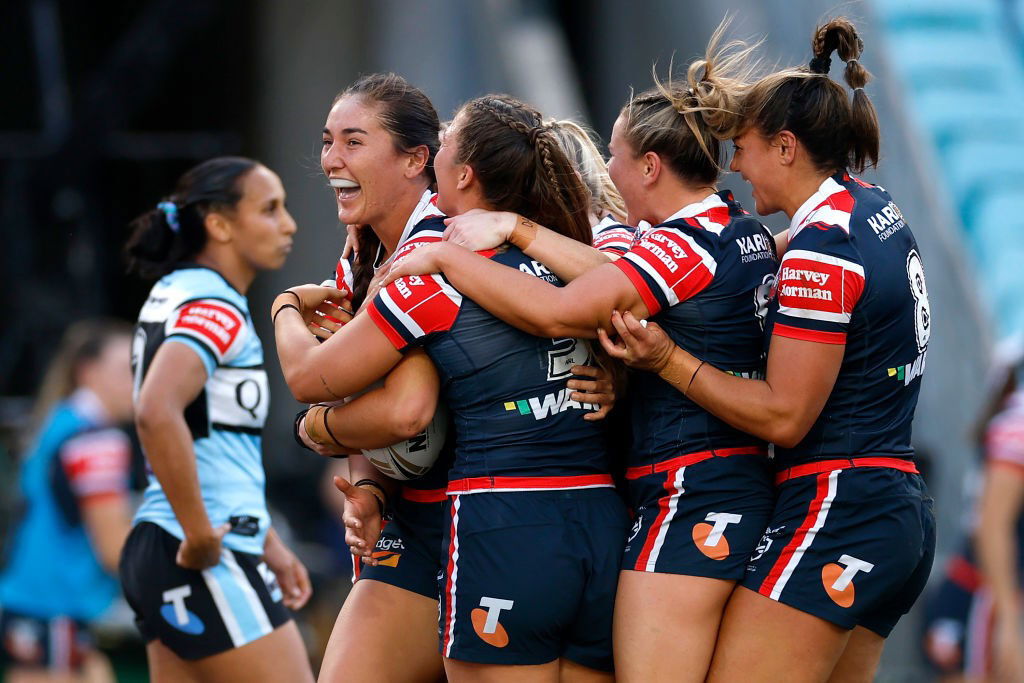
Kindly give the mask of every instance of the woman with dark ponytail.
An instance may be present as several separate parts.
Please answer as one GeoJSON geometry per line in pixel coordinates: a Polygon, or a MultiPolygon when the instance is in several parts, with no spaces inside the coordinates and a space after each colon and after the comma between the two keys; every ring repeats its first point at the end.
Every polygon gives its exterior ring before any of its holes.
{"type": "MultiPolygon", "coordinates": [[[[605,436],[585,390],[593,385],[579,378],[579,393],[565,386],[592,354],[583,340],[532,337],[496,320],[440,278],[404,278],[380,289],[360,314],[319,345],[303,323],[324,299],[339,296],[337,289],[310,286],[294,287],[278,297],[273,306],[279,354],[288,385],[301,401],[332,400],[359,391],[423,347],[440,375],[442,398],[455,418],[456,460],[449,474],[440,579],[442,651],[447,678],[457,681],[522,675],[551,678],[606,677],[611,667],[611,616],[622,540],[629,522],[612,487],[605,436]],[[538,566],[544,566],[544,581],[534,580],[538,566]]],[[[588,218],[589,194],[539,112],[512,98],[498,95],[478,98],[463,106],[448,129],[433,165],[438,183],[437,209],[456,214],[476,208],[511,210],[547,222],[569,238],[589,245],[593,235],[588,218]]],[[[339,208],[372,209],[374,193],[387,192],[370,164],[384,164],[388,156],[370,153],[383,119],[374,107],[362,118],[336,127],[330,116],[325,146],[358,142],[355,150],[325,157],[325,171],[339,182],[339,208]],[[361,158],[358,143],[370,147],[361,158]]],[[[395,248],[397,232],[384,247],[398,259],[440,240],[444,224],[439,216],[413,227],[412,237],[395,248]]],[[[553,276],[514,247],[487,253],[501,267],[557,282],[553,276]]],[[[348,660],[332,663],[332,675],[340,679],[363,672],[359,653],[349,649],[348,660]]],[[[393,172],[399,177],[416,177],[406,149],[393,172]]],[[[397,225],[393,218],[381,226],[381,217],[370,222],[375,231],[397,225]]],[[[356,212],[345,212],[341,220],[356,223],[356,212]]],[[[362,612],[354,612],[351,628],[358,629],[362,612]]]]}
{"type": "Polygon", "coordinates": [[[606,350],[635,366],[654,371],[692,400],[731,425],[773,443],[777,502],[743,581],[727,607],[708,680],[871,680],[889,632],[920,596],[931,568],[935,541],[932,502],[914,464],[911,431],[930,333],[930,311],[921,255],[906,220],[888,193],[849,174],[878,163],[880,138],[876,113],[864,89],[870,75],[859,62],[864,45],[851,21],[836,18],[814,31],[810,66],[772,73],[753,84],[742,97],[732,168],[751,184],[759,214],[784,211],[791,219],[786,248],[769,306],[766,328],[770,341],[765,379],[738,377],[719,370],[702,353],[677,347],[659,330],[641,327],[629,314],[613,318],[621,343],[604,339],[606,350]],[[828,76],[833,52],[846,62],[845,79],[853,94],[828,76]]]}
{"type": "Polygon", "coordinates": [[[146,642],[151,675],[156,681],[312,681],[312,675],[302,640],[285,607],[298,610],[311,596],[307,570],[272,530],[265,499],[260,435],[270,401],[260,342],[253,327],[245,295],[258,272],[283,266],[297,228],[285,206],[285,194],[278,175],[251,159],[224,156],[200,164],[183,174],[172,194],[134,222],[127,250],[131,269],[146,278],[159,277],[141,311],[132,344],[136,427],[152,474],[121,557],[120,572],[124,591],[146,642]]]}

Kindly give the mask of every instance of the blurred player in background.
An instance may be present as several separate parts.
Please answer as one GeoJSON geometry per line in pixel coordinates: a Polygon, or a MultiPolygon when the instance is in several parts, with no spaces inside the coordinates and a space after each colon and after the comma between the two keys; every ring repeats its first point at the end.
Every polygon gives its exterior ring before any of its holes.
{"type": "Polygon", "coordinates": [[[285,192],[277,175],[257,162],[239,156],[207,160],[182,175],[172,196],[135,220],[126,251],[133,271],[146,278],[159,278],[140,313],[132,349],[137,430],[151,471],[150,482],[121,557],[121,578],[146,646],[153,681],[310,681],[312,675],[301,637],[286,608],[299,609],[311,596],[307,570],[274,533],[266,506],[260,437],[270,398],[260,342],[253,327],[245,295],[258,272],[283,266],[297,227],[285,207],[285,192]]]}
{"type": "MultiPolygon", "coordinates": [[[[757,374],[763,369],[761,306],[776,266],[770,234],[725,192],[717,192],[721,141],[730,131],[719,127],[732,108],[732,67],[745,62],[742,50],[731,59],[715,52],[720,32],[712,41],[707,58],[691,65],[688,79],[635,96],[623,108],[612,131],[610,173],[622,195],[629,215],[654,224],[612,265],[607,254],[571,242],[516,216],[469,214],[451,219],[446,243],[417,251],[396,272],[406,273],[443,271],[456,287],[506,321],[534,334],[594,337],[599,326],[608,326],[613,309],[632,310],[640,317],[658,319],[680,343],[714,357],[716,363],[736,373],[757,374]],[[472,249],[492,247],[506,240],[523,245],[527,254],[570,283],[559,289],[493,264],[451,244],[466,244],[472,249]]],[[[634,439],[626,472],[630,502],[637,516],[626,546],[615,616],[616,675],[635,680],[703,680],[713,649],[723,608],[762,532],[772,505],[773,490],[764,443],[717,420],[652,373],[634,373],[631,385],[634,439]],[[686,651],[688,666],[680,672],[677,651],[686,651]]]]}
{"type": "Polygon", "coordinates": [[[1018,380],[1021,367],[1018,360],[1009,375],[1004,398],[996,413],[987,423],[983,440],[984,462],[983,484],[978,503],[978,514],[974,534],[974,554],[981,572],[981,584],[975,594],[966,628],[966,640],[963,658],[964,669],[969,679],[1004,682],[1024,680],[1024,627],[1022,623],[1022,569],[1024,565],[1024,548],[1021,543],[1024,533],[1024,392],[1018,380]]]}
{"type": "Polygon", "coordinates": [[[7,546],[7,562],[0,576],[0,644],[7,681],[108,681],[114,678],[104,657],[94,649],[86,627],[109,607],[119,592],[116,575],[121,548],[130,528],[129,489],[131,445],[123,426],[132,416],[130,355],[131,329],[127,323],[110,320],[87,320],[70,325],[45,376],[36,403],[37,432],[21,469],[20,486],[24,499],[22,514],[7,546]]]}
{"type": "Polygon", "coordinates": [[[676,346],[653,324],[644,328],[629,313],[612,317],[621,342],[602,338],[608,351],[636,366],[654,370],[690,398],[735,427],[773,443],[778,498],[766,532],[726,610],[708,680],[869,680],[874,674],[887,637],[901,616],[909,611],[927,581],[936,544],[932,502],[914,464],[910,437],[930,333],[930,312],[921,257],[910,229],[886,191],[848,175],[878,162],[879,132],[874,108],[863,89],[870,75],[858,62],[864,45],[851,22],[838,18],[816,29],[810,66],[773,73],[756,82],[743,96],[741,129],[731,167],[751,183],[758,213],[765,215],[784,210],[792,222],[765,328],[770,340],[765,380],[737,377],[676,346]],[[854,96],[828,77],[831,54],[834,50],[846,62],[845,79],[854,96]]]}

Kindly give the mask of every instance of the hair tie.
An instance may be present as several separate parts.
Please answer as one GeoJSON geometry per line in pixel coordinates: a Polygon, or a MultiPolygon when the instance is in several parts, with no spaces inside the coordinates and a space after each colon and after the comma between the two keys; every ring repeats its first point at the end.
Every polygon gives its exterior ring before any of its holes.
{"type": "Polygon", "coordinates": [[[862,93],[864,93],[865,92],[864,87],[857,87],[852,89],[855,96],[858,91],[860,91],[862,93]]]}
{"type": "Polygon", "coordinates": [[[173,202],[167,201],[163,201],[158,204],[156,208],[164,213],[167,222],[173,232],[178,233],[180,232],[180,224],[178,218],[178,206],[173,202]]]}
{"type": "Polygon", "coordinates": [[[831,65],[831,59],[829,55],[815,56],[809,63],[808,68],[812,73],[826,75],[829,73],[831,65]]]}

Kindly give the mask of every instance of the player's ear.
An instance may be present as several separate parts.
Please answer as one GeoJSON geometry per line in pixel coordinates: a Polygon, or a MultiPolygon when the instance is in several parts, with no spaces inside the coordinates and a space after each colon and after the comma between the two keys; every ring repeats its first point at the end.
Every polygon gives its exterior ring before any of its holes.
{"type": "Polygon", "coordinates": [[[774,136],[772,146],[775,148],[777,157],[782,165],[791,165],[795,159],[798,144],[798,140],[794,134],[788,130],[782,130],[774,136]]]}
{"type": "Polygon", "coordinates": [[[411,179],[421,174],[429,161],[429,148],[425,145],[420,145],[408,153],[408,158],[405,170],[405,177],[411,179]]]}
{"type": "Polygon", "coordinates": [[[225,215],[216,211],[212,211],[205,216],[204,223],[209,239],[218,243],[226,243],[230,242],[232,237],[231,230],[231,223],[225,215]]]}
{"type": "Polygon", "coordinates": [[[473,168],[468,164],[462,164],[459,170],[457,189],[462,190],[468,189],[476,180],[473,168]]]}
{"type": "Polygon", "coordinates": [[[662,169],[662,163],[660,157],[656,152],[649,151],[643,155],[642,175],[643,173],[642,181],[643,185],[653,185],[660,176],[662,169]]]}

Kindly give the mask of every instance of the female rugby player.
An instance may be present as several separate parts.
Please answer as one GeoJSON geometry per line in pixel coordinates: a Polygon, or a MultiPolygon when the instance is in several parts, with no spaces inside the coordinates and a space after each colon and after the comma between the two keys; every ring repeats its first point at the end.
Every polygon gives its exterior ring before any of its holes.
{"type": "MultiPolygon", "coordinates": [[[[381,290],[369,307],[369,316],[358,316],[320,346],[305,329],[303,315],[282,309],[289,304],[308,312],[334,291],[312,286],[291,289],[275,300],[276,329],[283,371],[300,401],[332,398],[360,390],[402,359],[401,349],[422,343],[441,373],[444,399],[455,416],[456,460],[448,486],[450,514],[445,531],[445,565],[442,595],[442,645],[447,676],[454,680],[537,678],[598,679],[611,665],[611,613],[619,551],[627,523],[608,474],[604,435],[600,423],[583,417],[591,407],[573,399],[563,382],[590,354],[584,343],[574,339],[542,339],[520,333],[492,318],[438,277],[400,280],[381,290]],[[546,581],[533,581],[533,567],[544,565],[546,581]]],[[[489,95],[466,104],[448,129],[436,162],[439,209],[457,213],[477,207],[518,211],[552,224],[587,245],[591,242],[586,190],[538,113],[511,98],[489,95]]],[[[555,278],[515,248],[489,254],[507,268],[528,270],[534,277],[555,278]]],[[[396,252],[397,258],[442,238],[437,227],[417,235],[396,252]]]]}
{"type": "Polygon", "coordinates": [[[756,82],[743,98],[740,130],[731,167],[751,183],[758,213],[765,215],[783,210],[791,220],[786,251],[769,308],[767,376],[762,380],[731,375],[706,354],[679,347],[656,326],[641,327],[629,312],[612,315],[621,343],[601,338],[608,352],[658,374],[684,394],[732,426],[773,443],[778,500],[740,589],[731,596],[708,680],[870,680],[876,667],[887,635],[920,595],[930,570],[935,543],[932,504],[914,464],[910,436],[930,332],[930,315],[922,260],[909,226],[888,193],[848,174],[878,162],[879,131],[874,108],[863,89],[870,75],[858,62],[864,45],[850,21],[838,18],[816,29],[810,66],[776,72],[756,82]],[[827,75],[833,50],[846,62],[845,80],[853,89],[853,98],[827,75]]]}
{"type": "Polygon", "coordinates": [[[7,681],[113,681],[113,674],[105,657],[93,647],[87,627],[110,607],[119,590],[116,578],[118,558],[131,524],[128,494],[131,458],[130,440],[120,427],[132,418],[130,352],[131,327],[120,321],[87,320],[73,324],[64,335],[59,349],[44,377],[35,413],[40,418],[30,451],[20,470],[21,493],[26,505],[11,538],[5,566],[0,576],[0,643],[7,681]]]}
{"type": "MultiPolygon", "coordinates": [[[[622,258],[609,265],[607,255],[572,243],[520,216],[497,216],[497,234],[479,235],[466,224],[480,221],[478,215],[452,218],[447,242],[416,251],[394,273],[443,272],[452,284],[503,320],[535,334],[595,337],[597,328],[609,325],[612,309],[631,310],[639,318],[652,317],[666,327],[676,342],[711,357],[718,366],[739,375],[757,375],[763,367],[760,311],[776,266],[770,235],[725,192],[717,192],[721,139],[731,132],[721,124],[734,106],[730,76],[748,52],[717,53],[718,31],[705,58],[691,65],[686,83],[669,84],[635,97],[625,105],[612,130],[610,172],[631,216],[652,223],[622,258]],[[453,243],[469,242],[475,250],[507,239],[570,283],[561,289],[501,268],[453,243]]],[[[703,680],[711,658],[723,609],[762,533],[772,504],[772,486],[764,442],[733,428],[698,407],[653,373],[638,373],[632,378],[633,442],[626,475],[636,519],[626,547],[615,613],[615,673],[626,680],[703,680]],[[680,667],[678,652],[686,652],[686,667],[680,667]]]]}
{"type": "Polygon", "coordinates": [[[136,425],[152,475],[120,560],[123,588],[145,639],[153,681],[310,681],[312,675],[302,640],[285,607],[298,609],[310,598],[308,572],[272,530],[266,506],[260,439],[269,399],[260,341],[253,328],[245,295],[258,271],[282,267],[297,227],[285,207],[285,194],[277,174],[251,159],[224,157],[207,161],[184,173],[171,197],[137,219],[127,247],[131,268],[144,277],[160,277],[141,311],[133,343],[136,425]]]}

